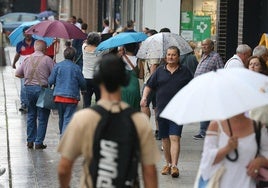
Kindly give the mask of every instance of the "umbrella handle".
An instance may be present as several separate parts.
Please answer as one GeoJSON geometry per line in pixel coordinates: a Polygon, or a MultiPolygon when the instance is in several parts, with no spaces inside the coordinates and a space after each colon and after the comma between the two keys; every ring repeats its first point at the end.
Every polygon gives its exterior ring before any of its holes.
{"type": "Polygon", "coordinates": [[[235,154],[234,158],[231,158],[228,154],[226,157],[229,161],[234,162],[238,160],[239,155],[238,154],[238,150],[236,149],[234,150],[235,154]]]}
{"type": "MultiPolygon", "coordinates": [[[[226,157],[229,161],[234,162],[238,160],[239,155],[238,154],[238,150],[236,149],[234,150],[235,154],[234,158],[231,158],[228,154],[226,157]]],[[[231,137],[233,135],[230,122],[228,118],[227,120],[228,126],[229,127],[230,135],[231,137]]]]}

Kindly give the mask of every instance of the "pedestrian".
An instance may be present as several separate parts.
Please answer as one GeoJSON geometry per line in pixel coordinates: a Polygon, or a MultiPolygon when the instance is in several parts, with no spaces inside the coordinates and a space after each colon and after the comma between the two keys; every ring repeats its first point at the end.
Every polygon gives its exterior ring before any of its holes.
{"type": "Polygon", "coordinates": [[[253,51],[252,55],[255,56],[261,57],[265,60],[267,67],[268,65],[268,48],[267,50],[266,46],[262,45],[260,45],[256,46],[253,50],[253,51]]]}
{"type": "Polygon", "coordinates": [[[80,99],[80,88],[83,92],[86,88],[86,82],[83,76],[79,66],[73,62],[75,55],[75,49],[71,47],[67,47],[64,51],[64,58],[66,59],[60,62],[55,65],[48,79],[49,85],[55,85],[53,95],[55,97],[54,100],[56,102],[59,115],[59,125],[60,135],[62,136],[72,116],[77,109],[77,105],[80,99]]]}
{"type": "Polygon", "coordinates": [[[162,175],[167,175],[171,173],[172,177],[179,177],[179,170],[177,166],[180,152],[180,140],[183,126],[175,123],[166,119],[159,117],[159,115],[163,110],[176,93],[189,82],[193,78],[189,70],[183,66],[181,66],[179,60],[180,56],[180,52],[178,48],[174,46],[172,46],[167,49],[166,56],[166,64],[160,65],[157,69],[151,76],[147,82],[143,92],[142,98],[140,102],[140,106],[144,108],[147,104],[147,101],[150,91],[154,90],[156,93],[156,114],[158,122],[159,130],[159,136],[162,140],[162,142],[166,164],[163,168],[161,172],[162,175]]]}
{"type": "MultiPolygon", "coordinates": [[[[268,67],[265,62],[265,60],[261,57],[263,56],[251,56],[248,60],[248,69],[265,75],[268,75],[268,67]]],[[[264,105],[266,106],[263,106],[250,110],[248,114],[250,118],[255,120],[258,121],[262,122],[264,124],[268,124],[268,105],[264,105]]],[[[266,47],[265,48],[266,50],[266,47]]]]}
{"type": "Polygon", "coordinates": [[[268,158],[268,144],[268,132],[265,126],[261,127],[261,135],[260,156],[255,159],[257,151],[257,146],[254,128],[254,122],[245,116],[245,112],[232,117],[227,120],[217,121],[212,121],[209,126],[205,139],[202,157],[200,164],[201,175],[205,182],[207,180],[222,166],[226,169],[219,181],[220,187],[224,188],[231,187],[239,187],[256,188],[256,180],[261,163],[254,160],[259,160],[264,157],[268,158]],[[239,154],[236,161],[234,151],[236,148],[239,154]],[[230,124],[230,127],[227,125],[230,124]]]}
{"type": "Polygon", "coordinates": [[[23,61],[20,67],[16,71],[15,76],[21,78],[25,78],[24,84],[26,89],[26,95],[29,103],[28,107],[27,122],[27,148],[32,149],[35,143],[35,149],[44,149],[48,146],[43,144],[45,138],[50,111],[49,109],[41,108],[36,106],[37,101],[42,88],[43,87],[48,87],[48,78],[51,72],[54,65],[54,61],[48,56],[44,54],[46,49],[46,43],[41,40],[36,40],[34,44],[34,53],[23,61]]]}
{"type": "MultiPolygon", "coordinates": [[[[148,115],[149,119],[151,116],[150,104],[152,104],[152,108],[154,112],[155,116],[155,123],[156,127],[155,132],[155,137],[157,140],[161,140],[161,138],[159,136],[159,129],[156,114],[156,96],[155,91],[151,91],[147,98],[147,102],[145,106],[141,107],[141,111],[148,115]]],[[[142,93],[143,93],[145,85],[146,87],[146,82],[148,81],[150,77],[155,71],[160,64],[160,62],[163,60],[159,58],[155,58],[157,59],[148,59],[142,60],[144,72],[143,82],[142,93]]]]}
{"type": "MultiPolygon", "coordinates": [[[[33,53],[34,53],[34,43],[36,39],[31,36],[33,35],[29,34],[26,34],[25,31],[30,27],[24,27],[23,30],[24,39],[17,44],[16,47],[16,54],[15,54],[12,66],[15,69],[19,67],[26,57],[27,57],[33,53]],[[18,62],[20,64],[15,64],[18,62]]],[[[23,112],[27,112],[27,107],[28,103],[26,95],[26,93],[24,85],[24,78],[20,79],[21,86],[20,89],[20,101],[21,105],[19,109],[19,111],[23,112]]]]}
{"type": "Polygon", "coordinates": [[[83,94],[83,108],[86,108],[91,106],[91,102],[93,94],[95,95],[95,102],[99,101],[100,95],[100,91],[98,85],[96,85],[93,81],[93,79],[94,73],[98,64],[97,63],[104,53],[102,52],[96,52],[95,50],[98,45],[101,41],[101,38],[99,34],[95,32],[90,32],[88,35],[87,39],[82,46],[83,60],[83,67],[82,72],[86,80],[87,88],[85,92],[83,94]]]}
{"type": "Polygon", "coordinates": [[[1,176],[5,173],[6,169],[4,167],[0,167],[0,176],[1,176]]]}
{"type": "MultiPolygon", "coordinates": [[[[197,67],[195,72],[194,77],[196,77],[202,74],[219,69],[224,67],[224,63],[223,63],[222,59],[218,53],[214,51],[214,42],[210,39],[206,39],[202,41],[202,52],[203,54],[199,63],[197,67]]],[[[204,139],[206,132],[207,129],[210,122],[211,121],[207,121],[203,122],[200,122],[200,129],[198,134],[193,136],[194,139],[197,140],[204,139]]]]}
{"type": "Polygon", "coordinates": [[[135,22],[132,20],[128,20],[127,23],[127,25],[123,32],[137,32],[134,30],[134,26],[135,22]]]}
{"type": "Polygon", "coordinates": [[[140,87],[138,77],[139,79],[140,69],[141,67],[139,66],[137,56],[136,58],[136,54],[138,47],[138,43],[128,43],[130,44],[125,44],[123,47],[125,52],[122,57],[123,62],[124,60],[126,70],[130,75],[130,80],[129,84],[125,87],[122,88],[122,100],[127,103],[132,107],[137,110],[140,110],[140,105],[139,105],[141,97],[140,94],[140,87]]]}
{"type": "Polygon", "coordinates": [[[239,44],[236,50],[236,54],[227,61],[224,67],[225,68],[244,68],[248,67],[247,62],[248,62],[248,58],[251,56],[252,50],[247,44],[239,44]]]}
{"type": "Polygon", "coordinates": [[[103,22],[103,30],[101,34],[108,34],[110,32],[109,21],[110,20],[104,19],[103,22]]]}
{"type": "MultiPolygon", "coordinates": [[[[72,42],[72,48],[73,46],[76,50],[75,61],[76,64],[78,64],[82,72],[83,66],[83,59],[82,46],[85,41],[84,39],[73,39],[72,42]]],[[[81,27],[81,31],[86,34],[87,34],[87,32],[88,24],[84,23],[82,23],[81,27]]]]}
{"type": "MultiPolygon", "coordinates": [[[[88,107],[87,109],[83,109],[75,113],[67,129],[60,142],[58,150],[60,152],[61,156],[58,167],[58,175],[60,183],[60,187],[64,188],[68,187],[71,180],[72,167],[77,158],[82,155],[84,159],[83,166],[83,174],[81,178],[80,187],[93,187],[92,182],[92,175],[89,171],[89,166],[95,158],[91,158],[94,154],[93,145],[95,131],[100,120],[101,120],[101,116],[92,109],[88,107]]],[[[106,55],[98,62],[99,66],[98,74],[95,74],[94,80],[100,84],[101,98],[97,103],[100,106],[104,108],[113,114],[125,109],[129,107],[129,105],[121,101],[121,94],[120,87],[128,85],[128,75],[125,71],[125,66],[121,59],[114,55],[106,55]]],[[[152,131],[148,117],[144,114],[140,112],[136,112],[131,117],[134,123],[139,138],[141,159],[140,158],[144,187],[150,187],[157,188],[157,183],[156,164],[158,161],[160,156],[154,139],[153,138],[152,131]]],[[[113,159],[111,163],[114,164],[113,159]]],[[[107,184],[112,182],[106,182],[107,184]]],[[[112,157],[107,160],[112,159],[112,157]]]]}

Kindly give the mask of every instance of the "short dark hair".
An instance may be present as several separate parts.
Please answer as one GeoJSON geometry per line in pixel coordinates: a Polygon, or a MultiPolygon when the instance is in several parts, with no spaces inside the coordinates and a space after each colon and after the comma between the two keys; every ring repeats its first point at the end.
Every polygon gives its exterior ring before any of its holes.
{"type": "Polygon", "coordinates": [[[73,60],[75,56],[76,52],[76,50],[72,47],[67,47],[64,51],[64,58],[69,60],[73,60]]]}
{"type": "Polygon", "coordinates": [[[164,28],[160,29],[159,33],[160,32],[171,32],[169,28],[164,28]]]}
{"type": "Polygon", "coordinates": [[[135,54],[137,51],[138,47],[138,43],[128,43],[130,44],[125,44],[124,47],[127,52],[130,52],[135,54]]]}
{"type": "Polygon", "coordinates": [[[109,26],[109,20],[105,19],[103,21],[104,24],[109,26]]]}
{"type": "Polygon", "coordinates": [[[171,46],[167,48],[167,50],[171,49],[172,50],[176,50],[178,55],[180,56],[180,51],[178,47],[176,46],[171,46]]]}
{"type": "Polygon", "coordinates": [[[82,23],[81,27],[82,28],[80,29],[87,30],[88,26],[88,24],[86,23],[82,23]]]}
{"type": "Polygon", "coordinates": [[[147,31],[147,35],[149,33],[152,35],[159,33],[154,29],[151,29],[147,31]]]}
{"type": "Polygon", "coordinates": [[[31,27],[27,26],[23,28],[23,33],[31,27]]]}
{"type": "Polygon", "coordinates": [[[128,22],[127,20],[127,27],[133,27],[134,25],[134,21],[133,20],[129,20],[128,22]]]}
{"type": "Polygon", "coordinates": [[[99,84],[103,83],[108,92],[115,92],[119,87],[123,86],[127,86],[129,82],[129,76],[125,69],[125,65],[122,59],[115,55],[111,54],[107,54],[100,59],[98,63],[99,65],[99,70],[98,68],[94,75],[94,79],[95,83],[99,84]]]}

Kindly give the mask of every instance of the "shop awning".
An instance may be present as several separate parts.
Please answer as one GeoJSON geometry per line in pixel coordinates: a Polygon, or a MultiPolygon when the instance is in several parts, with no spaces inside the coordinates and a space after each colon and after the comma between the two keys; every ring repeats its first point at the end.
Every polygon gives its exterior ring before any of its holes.
{"type": "Polygon", "coordinates": [[[259,45],[263,45],[267,47],[265,48],[268,48],[268,33],[263,33],[263,35],[262,35],[260,40],[259,45]]]}

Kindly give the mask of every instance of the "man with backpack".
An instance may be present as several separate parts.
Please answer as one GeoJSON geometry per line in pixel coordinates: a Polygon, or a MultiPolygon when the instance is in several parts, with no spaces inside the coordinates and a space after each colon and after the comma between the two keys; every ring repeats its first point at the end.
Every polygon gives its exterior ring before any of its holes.
{"type": "Polygon", "coordinates": [[[149,119],[144,113],[138,112],[129,107],[129,105],[121,101],[121,93],[120,88],[127,85],[129,80],[129,76],[126,72],[124,63],[120,58],[113,55],[107,55],[100,60],[98,72],[95,73],[94,80],[99,84],[101,92],[101,97],[96,106],[78,111],[73,117],[64,135],[61,140],[58,150],[61,154],[61,157],[58,168],[59,181],[62,188],[68,187],[70,183],[71,179],[72,166],[77,158],[82,155],[84,159],[83,166],[83,175],[81,179],[80,187],[138,187],[137,174],[138,163],[140,162],[143,176],[144,187],[149,188],[157,188],[157,176],[155,163],[159,161],[160,157],[152,132],[149,119]]]}

